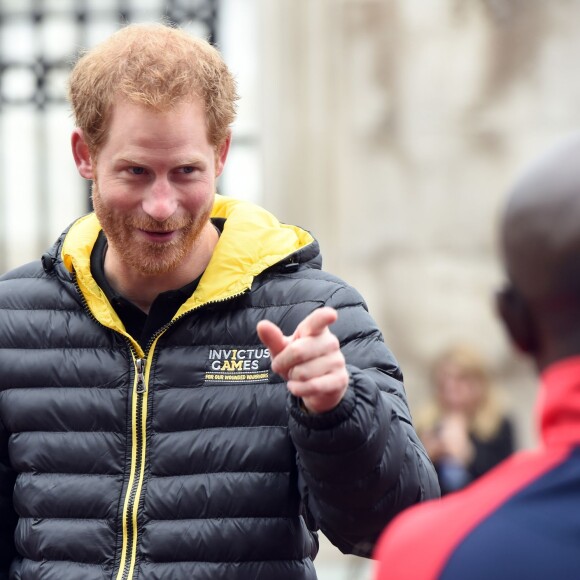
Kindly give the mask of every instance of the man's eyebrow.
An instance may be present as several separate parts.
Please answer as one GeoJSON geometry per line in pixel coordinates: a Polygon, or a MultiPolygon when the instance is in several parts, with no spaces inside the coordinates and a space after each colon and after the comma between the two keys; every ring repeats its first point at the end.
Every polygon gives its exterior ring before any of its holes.
{"type": "Polygon", "coordinates": [[[204,162],[206,161],[199,157],[196,157],[192,158],[188,158],[184,160],[180,161],[177,161],[175,165],[178,166],[198,165],[199,164],[206,163],[204,162]]]}
{"type": "Polygon", "coordinates": [[[115,163],[120,163],[132,165],[142,165],[144,164],[133,159],[131,159],[127,157],[120,157],[116,159],[115,158],[115,163]]]}
{"type": "MultiPolygon", "coordinates": [[[[206,164],[206,160],[199,156],[195,156],[186,158],[178,159],[171,163],[171,166],[177,167],[190,166],[202,164],[206,164]]],[[[114,163],[119,164],[126,164],[134,166],[147,166],[152,164],[145,160],[139,160],[133,159],[128,156],[120,156],[114,160],[114,163]]]]}

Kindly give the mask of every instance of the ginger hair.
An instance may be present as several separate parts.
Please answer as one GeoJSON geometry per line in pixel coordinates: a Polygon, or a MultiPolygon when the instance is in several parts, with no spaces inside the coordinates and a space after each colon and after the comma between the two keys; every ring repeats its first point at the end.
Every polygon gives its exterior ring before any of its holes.
{"type": "Polygon", "coordinates": [[[105,142],[115,100],[122,99],[160,111],[167,111],[180,102],[201,99],[205,106],[208,140],[217,149],[224,143],[235,118],[237,95],[235,81],[218,50],[205,40],[191,36],[184,31],[161,23],[147,24],[133,24],[125,26],[94,48],[82,54],[74,66],[69,79],[68,97],[71,104],[76,126],[82,130],[92,155],[97,155],[105,142]]]}

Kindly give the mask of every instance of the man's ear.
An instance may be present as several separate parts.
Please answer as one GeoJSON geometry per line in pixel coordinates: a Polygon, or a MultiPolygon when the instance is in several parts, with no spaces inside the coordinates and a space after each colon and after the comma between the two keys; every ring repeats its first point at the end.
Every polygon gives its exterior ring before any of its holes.
{"type": "Polygon", "coordinates": [[[72,131],[71,139],[72,153],[79,173],[83,178],[91,180],[94,179],[93,163],[82,129],[76,128],[72,131]]]}
{"type": "Polygon", "coordinates": [[[496,294],[496,305],[498,313],[504,324],[512,341],[518,349],[524,353],[532,355],[536,353],[538,348],[538,344],[536,331],[532,313],[524,299],[519,292],[511,286],[507,286],[496,294]]]}
{"type": "Polygon", "coordinates": [[[231,142],[231,132],[228,133],[224,141],[219,148],[216,149],[216,177],[220,176],[223,171],[228,154],[231,142]]]}

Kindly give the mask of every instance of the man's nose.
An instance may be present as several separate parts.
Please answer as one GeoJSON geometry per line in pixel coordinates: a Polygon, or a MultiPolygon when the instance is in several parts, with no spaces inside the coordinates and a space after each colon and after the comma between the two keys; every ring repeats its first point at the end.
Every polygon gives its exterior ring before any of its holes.
{"type": "Polygon", "coordinates": [[[162,222],[166,220],[174,214],[177,208],[177,198],[175,190],[166,178],[156,178],[147,193],[143,201],[142,207],[145,213],[157,221],[162,222]]]}

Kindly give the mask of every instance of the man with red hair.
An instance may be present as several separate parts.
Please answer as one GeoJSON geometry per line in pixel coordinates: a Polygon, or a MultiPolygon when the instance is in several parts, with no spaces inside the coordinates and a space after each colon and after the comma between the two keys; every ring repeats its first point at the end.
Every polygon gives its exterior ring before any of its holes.
{"type": "Polygon", "coordinates": [[[435,473],[412,427],[400,371],[360,295],[343,281],[322,271],[319,246],[310,232],[282,223],[262,208],[216,194],[216,181],[226,163],[237,96],[234,80],[214,46],[164,25],[130,25],[81,57],[71,73],[70,98],[76,123],[72,136],[72,151],[80,175],[92,182],[94,212],[75,221],[40,260],[0,277],[0,579],[117,580],[314,580],[319,529],[344,552],[368,556],[385,522],[407,506],[438,494],[435,473]]]}

